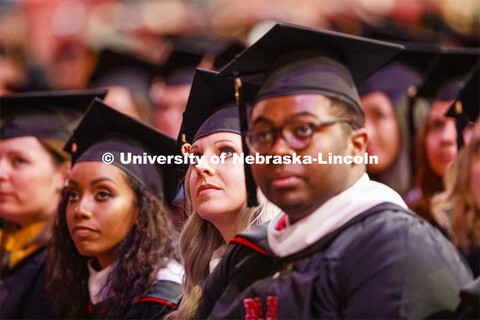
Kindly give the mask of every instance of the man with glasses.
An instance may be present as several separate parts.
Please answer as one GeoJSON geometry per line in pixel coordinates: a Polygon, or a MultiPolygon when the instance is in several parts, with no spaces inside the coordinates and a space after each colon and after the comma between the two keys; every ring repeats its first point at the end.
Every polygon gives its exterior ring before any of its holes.
{"type": "MultiPolygon", "coordinates": [[[[253,177],[267,198],[283,210],[268,224],[239,235],[233,239],[220,265],[205,281],[198,317],[247,319],[308,318],[399,318],[416,319],[431,316],[444,317],[455,308],[459,301],[458,293],[461,286],[473,277],[451,244],[435,229],[408,209],[399,195],[387,186],[370,180],[364,164],[349,163],[335,164],[309,164],[288,162],[283,164],[259,163],[252,165],[253,177]]],[[[355,85],[376,71],[401,50],[401,46],[346,35],[279,23],[220,72],[224,75],[241,76],[245,82],[261,78],[262,85],[256,97],[245,139],[251,153],[285,157],[296,155],[318,157],[319,153],[353,157],[364,155],[368,138],[364,125],[364,116],[355,85]]]]}

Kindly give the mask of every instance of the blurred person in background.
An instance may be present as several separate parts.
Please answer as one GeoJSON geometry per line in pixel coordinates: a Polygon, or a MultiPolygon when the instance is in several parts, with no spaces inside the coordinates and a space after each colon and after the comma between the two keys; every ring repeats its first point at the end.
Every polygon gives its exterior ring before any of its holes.
{"type": "Polygon", "coordinates": [[[10,49],[12,48],[5,47],[0,44],[0,71],[0,95],[4,95],[19,92],[35,91],[48,90],[49,88],[46,78],[42,71],[35,66],[29,66],[24,53],[22,49],[18,48],[10,49]]]}
{"type": "Polygon", "coordinates": [[[403,196],[411,186],[411,174],[410,135],[407,120],[408,113],[411,106],[411,89],[420,85],[423,77],[421,69],[428,65],[435,53],[427,48],[410,46],[391,62],[378,71],[359,86],[359,93],[365,114],[365,127],[369,134],[369,139],[367,143],[367,154],[378,156],[378,163],[371,163],[367,165],[367,171],[372,180],[381,182],[389,186],[403,196]]]}
{"type": "MultiPolygon", "coordinates": [[[[239,114],[239,109],[235,102],[234,87],[233,80],[216,77],[216,72],[197,69],[191,89],[178,140],[192,141],[191,154],[203,157],[202,162],[190,164],[185,177],[185,201],[187,220],[181,233],[180,244],[185,271],[184,286],[184,294],[178,311],[168,316],[172,319],[189,319],[194,317],[202,292],[201,286],[205,278],[216,266],[222,258],[228,243],[237,233],[246,231],[255,225],[260,224],[271,219],[280,210],[268,201],[259,190],[259,204],[255,207],[247,207],[247,189],[245,185],[245,176],[243,164],[233,162],[233,154],[242,154],[239,114]],[[215,164],[211,162],[211,156],[225,156],[225,163],[215,164]]],[[[257,86],[250,86],[251,91],[256,91],[257,86]]]]}
{"type": "Polygon", "coordinates": [[[453,102],[458,96],[463,83],[479,58],[479,53],[477,49],[468,50],[449,48],[442,48],[443,51],[436,60],[418,91],[416,96],[429,99],[431,104],[427,115],[421,124],[416,134],[416,144],[415,155],[416,169],[413,188],[405,195],[405,199],[410,208],[432,224],[436,225],[430,211],[430,203],[433,195],[444,190],[442,178],[448,165],[457,155],[457,132],[454,119],[445,115],[453,102]]]}
{"type": "Polygon", "coordinates": [[[445,191],[434,196],[431,203],[432,215],[439,227],[451,238],[453,242],[465,256],[476,278],[480,275],[480,145],[480,123],[478,119],[480,107],[479,89],[479,68],[478,63],[468,82],[462,90],[458,101],[452,106],[447,115],[451,116],[457,114],[457,130],[462,131],[462,126],[467,126],[477,120],[472,132],[471,142],[460,150],[457,157],[448,167],[443,178],[445,186],[445,191]]]}
{"type": "Polygon", "coordinates": [[[156,65],[127,52],[121,50],[105,49],[99,53],[95,69],[91,75],[89,81],[89,86],[95,88],[108,88],[108,93],[104,100],[106,104],[128,115],[150,124],[153,105],[149,97],[149,91],[153,78],[156,69],[156,65]]]}
{"type": "Polygon", "coordinates": [[[48,263],[47,292],[52,301],[57,316],[63,318],[160,319],[167,313],[176,308],[181,291],[182,267],[176,260],[177,252],[177,240],[166,203],[170,202],[175,193],[179,178],[174,166],[145,163],[141,165],[122,162],[120,153],[131,153],[131,157],[148,153],[158,155],[175,155],[175,141],[146,125],[106,105],[97,99],[92,104],[65,148],[72,153],[72,167],[66,191],[63,195],[54,226],[54,235],[47,257],[48,263]],[[113,156],[112,163],[106,164],[103,156],[107,149],[113,156]]]}
{"type": "Polygon", "coordinates": [[[460,151],[457,157],[450,165],[445,174],[445,184],[446,190],[432,198],[432,215],[437,225],[449,236],[460,251],[466,258],[472,270],[475,278],[480,275],[480,189],[480,124],[478,120],[474,130],[472,139],[469,144],[460,151]]]}
{"type": "Polygon", "coordinates": [[[96,59],[96,51],[88,45],[83,39],[71,38],[60,39],[54,43],[54,48],[52,52],[52,61],[46,70],[45,70],[50,87],[56,90],[79,90],[88,88],[88,83],[89,77],[94,68],[96,59]]]}
{"type": "Polygon", "coordinates": [[[0,95],[3,95],[17,92],[36,91],[49,90],[49,88],[45,74],[37,64],[36,58],[29,48],[29,31],[27,27],[25,18],[15,7],[14,3],[4,1],[0,3],[0,95]]]}
{"type": "Polygon", "coordinates": [[[178,136],[182,120],[182,115],[186,107],[191,86],[196,67],[211,70],[220,68],[242,50],[244,49],[244,45],[240,41],[211,39],[207,37],[187,37],[172,37],[172,51],[166,63],[160,68],[159,75],[153,82],[151,90],[151,96],[155,106],[153,117],[154,126],[161,131],[174,138],[178,136]]]}
{"type": "Polygon", "coordinates": [[[45,249],[51,235],[52,223],[70,168],[70,156],[63,151],[63,146],[89,104],[95,97],[103,98],[107,92],[103,90],[80,92],[34,92],[4,96],[0,97],[1,112],[0,139],[0,183],[1,251],[0,313],[2,319],[21,318],[52,318],[53,314],[50,305],[46,302],[45,291],[45,249]]]}
{"type": "Polygon", "coordinates": [[[157,129],[173,138],[177,138],[182,121],[182,115],[186,107],[187,102],[196,66],[211,69],[212,65],[210,62],[200,65],[205,55],[204,49],[198,49],[195,44],[195,40],[178,38],[173,38],[172,43],[172,50],[168,59],[163,66],[160,67],[159,76],[154,79],[150,92],[153,102],[154,100],[153,124],[157,129]]]}

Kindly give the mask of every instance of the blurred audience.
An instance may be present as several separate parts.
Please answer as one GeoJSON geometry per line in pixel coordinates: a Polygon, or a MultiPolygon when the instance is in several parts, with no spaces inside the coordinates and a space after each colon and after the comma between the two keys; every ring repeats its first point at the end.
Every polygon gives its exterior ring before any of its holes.
{"type": "Polygon", "coordinates": [[[479,90],[479,66],[478,64],[470,75],[469,80],[460,93],[460,99],[452,106],[447,115],[455,115],[457,130],[460,131],[477,119],[474,127],[471,131],[472,135],[469,143],[461,149],[456,159],[449,165],[444,176],[445,191],[434,196],[431,204],[433,217],[441,229],[451,238],[454,243],[465,256],[476,277],[480,275],[480,154],[480,130],[479,109],[480,103],[479,90]]]}
{"type": "Polygon", "coordinates": [[[149,97],[149,91],[156,68],[155,64],[143,59],[123,50],[104,49],[98,55],[95,68],[91,74],[89,81],[89,86],[95,88],[108,88],[109,92],[105,99],[105,103],[122,112],[146,123],[150,124],[153,105],[149,97]]]}
{"type": "Polygon", "coordinates": [[[367,171],[372,179],[386,184],[403,196],[411,186],[411,160],[410,147],[411,139],[408,121],[408,116],[411,109],[411,97],[412,89],[420,85],[422,80],[425,67],[435,54],[435,50],[409,45],[405,51],[359,86],[359,92],[363,109],[365,113],[365,127],[370,135],[367,145],[367,152],[371,155],[376,155],[379,159],[378,164],[371,164],[367,165],[367,171]]]}
{"type": "Polygon", "coordinates": [[[96,52],[86,43],[80,39],[71,38],[56,41],[56,47],[53,51],[53,61],[46,70],[48,82],[51,87],[56,90],[76,90],[88,88],[88,80],[95,66],[96,56],[96,52]]]}
{"type": "Polygon", "coordinates": [[[431,223],[436,224],[430,212],[430,202],[433,195],[444,190],[442,182],[442,177],[448,165],[457,156],[457,131],[455,125],[455,120],[445,115],[454,101],[459,96],[459,92],[463,83],[479,58],[479,50],[463,50],[451,48],[444,48],[443,53],[439,55],[435,65],[431,68],[422,85],[418,90],[417,97],[428,98],[431,103],[428,114],[416,134],[416,143],[415,156],[416,170],[414,180],[414,188],[409,191],[405,197],[408,205],[415,212],[431,223]]]}
{"type": "Polygon", "coordinates": [[[174,138],[178,136],[182,120],[182,115],[185,110],[194,74],[196,67],[209,70],[219,69],[244,48],[244,46],[241,42],[229,40],[222,40],[205,37],[172,37],[172,51],[166,63],[161,67],[160,74],[153,82],[151,89],[151,96],[155,105],[153,116],[153,122],[155,127],[161,131],[174,138]]]}
{"type": "Polygon", "coordinates": [[[480,165],[480,121],[477,121],[474,130],[472,139],[469,144],[460,151],[457,157],[450,165],[445,174],[445,191],[433,197],[432,202],[432,215],[436,222],[452,240],[459,249],[465,256],[476,278],[480,275],[480,165]]]}

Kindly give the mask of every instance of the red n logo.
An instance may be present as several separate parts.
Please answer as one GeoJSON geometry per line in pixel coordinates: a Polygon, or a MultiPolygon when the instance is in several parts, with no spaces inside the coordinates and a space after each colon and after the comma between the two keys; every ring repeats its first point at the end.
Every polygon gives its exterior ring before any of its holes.
{"type": "Polygon", "coordinates": [[[189,154],[191,149],[191,145],[189,144],[185,144],[181,147],[183,148],[182,152],[185,156],[185,154],[189,154]]]}
{"type": "MultiPolygon", "coordinates": [[[[260,297],[256,297],[254,298],[247,298],[243,300],[246,313],[245,316],[245,320],[259,320],[264,319],[262,310],[262,306],[260,297]]],[[[278,296],[267,296],[267,307],[266,320],[273,320],[278,319],[278,296]]]]}
{"type": "Polygon", "coordinates": [[[273,320],[278,319],[278,296],[267,296],[267,310],[266,319],[269,320],[273,320]]]}

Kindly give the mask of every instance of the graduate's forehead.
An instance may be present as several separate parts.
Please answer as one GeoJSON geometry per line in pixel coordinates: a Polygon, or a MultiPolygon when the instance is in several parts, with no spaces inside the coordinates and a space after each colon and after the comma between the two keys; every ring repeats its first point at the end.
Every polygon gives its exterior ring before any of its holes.
{"type": "Polygon", "coordinates": [[[292,118],[305,116],[306,117],[312,117],[320,119],[324,119],[329,116],[332,102],[329,98],[318,94],[299,94],[280,97],[276,97],[263,100],[257,103],[252,110],[251,123],[254,124],[264,121],[271,122],[283,122],[292,118]]]}

